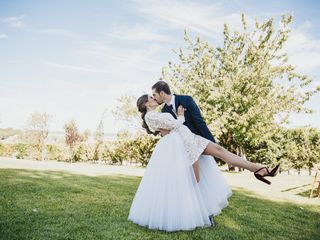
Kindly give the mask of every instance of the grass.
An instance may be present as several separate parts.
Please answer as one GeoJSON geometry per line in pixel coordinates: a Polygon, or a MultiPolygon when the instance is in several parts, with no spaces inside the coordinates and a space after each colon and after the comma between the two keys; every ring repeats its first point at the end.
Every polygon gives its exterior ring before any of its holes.
{"type": "Polygon", "coordinates": [[[80,175],[75,175],[64,172],[46,171],[33,171],[13,169],[0,169],[0,239],[91,239],[229,239],[278,239],[300,239],[320,239],[320,211],[319,206],[298,205],[291,203],[275,202],[264,199],[244,190],[234,190],[228,206],[220,215],[215,218],[217,226],[213,228],[198,228],[193,231],[168,233],[146,229],[126,220],[132,200],[141,179],[140,177],[118,176],[105,176],[91,177],[80,175]]]}

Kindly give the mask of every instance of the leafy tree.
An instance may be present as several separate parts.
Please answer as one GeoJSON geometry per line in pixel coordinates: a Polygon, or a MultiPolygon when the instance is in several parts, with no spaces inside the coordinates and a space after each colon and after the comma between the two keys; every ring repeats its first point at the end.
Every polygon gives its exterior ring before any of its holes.
{"type": "Polygon", "coordinates": [[[320,167],[320,132],[319,130],[315,128],[311,128],[309,132],[309,137],[308,135],[310,147],[310,152],[311,152],[308,160],[306,164],[309,170],[309,175],[311,175],[311,169],[316,166],[320,167]]]}
{"type": "Polygon", "coordinates": [[[188,94],[193,96],[197,102],[209,127],[222,145],[233,151],[245,156],[249,148],[262,142],[267,141],[278,131],[280,124],[287,123],[291,112],[305,112],[310,114],[311,110],[304,107],[304,103],[308,101],[311,96],[320,89],[313,89],[310,85],[312,81],[308,76],[298,73],[292,65],[288,63],[288,56],[282,49],[288,39],[290,30],[289,26],[292,20],[292,16],[282,16],[280,26],[276,29],[273,18],[260,23],[256,20],[254,28],[250,31],[244,15],[242,15],[242,31],[232,31],[227,24],[224,25],[223,38],[223,47],[214,47],[198,37],[193,41],[185,31],[184,39],[187,45],[185,50],[181,48],[177,51],[178,63],[171,63],[162,70],[162,79],[168,81],[173,90],[181,94],[188,94]]]}
{"type": "Polygon", "coordinates": [[[39,146],[39,151],[41,151],[41,160],[45,160],[46,158],[46,140],[48,136],[49,132],[49,127],[52,117],[52,116],[46,113],[44,113],[34,112],[34,114],[33,112],[28,120],[28,124],[27,135],[29,135],[32,140],[39,146]]]}
{"type": "Polygon", "coordinates": [[[101,120],[94,134],[95,143],[93,156],[93,160],[97,161],[97,160],[101,161],[103,152],[104,134],[104,128],[103,121],[101,120]]]}
{"type": "Polygon", "coordinates": [[[133,129],[137,130],[141,129],[141,118],[136,106],[136,102],[137,98],[134,96],[130,95],[126,95],[118,98],[118,103],[119,103],[116,107],[112,112],[116,119],[120,120],[121,121],[125,121],[130,127],[131,128],[135,128],[133,129]]]}
{"type": "Polygon", "coordinates": [[[319,148],[320,142],[320,133],[318,129],[305,127],[304,128],[288,129],[286,133],[287,141],[285,145],[284,143],[286,155],[286,160],[288,161],[287,165],[297,169],[299,174],[302,168],[309,168],[309,174],[311,174],[311,169],[316,165],[320,163],[320,146],[319,148]]]}
{"type": "Polygon", "coordinates": [[[135,138],[132,145],[133,147],[131,151],[132,151],[133,157],[139,163],[143,166],[146,166],[148,163],[155,146],[159,139],[159,137],[151,137],[153,136],[143,134],[135,138]]]}
{"type": "Polygon", "coordinates": [[[71,160],[73,160],[77,161],[81,159],[80,156],[80,152],[82,151],[75,151],[77,146],[77,145],[82,148],[82,147],[78,145],[86,139],[86,137],[85,135],[81,135],[77,128],[75,120],[70,120],[69,122],[65,123],[64,127],[65,131],[65,142],[68,147],[69,147],[71,158],[71,160]]]}
{"type": "Polygon", "coordinates": [[[123,161],[130,160],[131,156],[132,143],[131,141],[126,139],[121,139],[123,140],[118,140],[113,142],[111,146],[110,144],[104,153],[104,157],[105,159],[109,159],[111,164],[118,164],[122,165],[123,163],[123,161]]]}
{"type": "Polygon", "coordinates": [[[109,159],[112,164],[118,164],[122,165],[124,161],[128,161],[131,163],[141,164],[143,166],[147,165],[152,153],[156,143],[159,139],[158,137],[154,137],[146,134],[140,134],[132,138],[119,138],[115,141],[110,144],[104,153],[104,158],[109,159]]]}

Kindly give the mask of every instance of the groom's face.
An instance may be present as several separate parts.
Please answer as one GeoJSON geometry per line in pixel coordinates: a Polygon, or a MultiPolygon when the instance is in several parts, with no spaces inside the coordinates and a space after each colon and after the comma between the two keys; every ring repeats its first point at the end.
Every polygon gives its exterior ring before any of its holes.
{"type": "Polygon", "coordinates": [[[155,91],[155,89],[152,89],[152,94],[153,98],[159,105],[163,103],[164,101],[163,100],[163,96],[162,96],[160,92],[160,94],[155,91]]]}

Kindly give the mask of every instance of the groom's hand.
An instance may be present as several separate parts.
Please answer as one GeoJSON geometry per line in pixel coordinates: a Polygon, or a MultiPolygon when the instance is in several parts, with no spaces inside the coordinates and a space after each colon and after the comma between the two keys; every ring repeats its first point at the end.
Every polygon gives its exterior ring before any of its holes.
{"type": "Polygon", "coordinates": [[[170,130],[164,129],[160,129],[160,133],[162,137],[170,133],[170,130]]]}

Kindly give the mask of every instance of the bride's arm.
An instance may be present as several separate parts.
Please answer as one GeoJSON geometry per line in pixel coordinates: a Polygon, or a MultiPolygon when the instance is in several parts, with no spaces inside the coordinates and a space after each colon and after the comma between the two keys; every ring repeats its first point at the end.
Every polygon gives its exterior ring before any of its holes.
{"type": "Polygon", "coordinates": [[[148,126],[152,131],[162,129],[170,130],[174,129],[183,124],[185,120],[183,115],[179,115],[178,118],[179,119],[174,119],[170,114],[166,113],[161,113],[153,112],[151,113],[146,115],[145,119],[148,126]]]}

